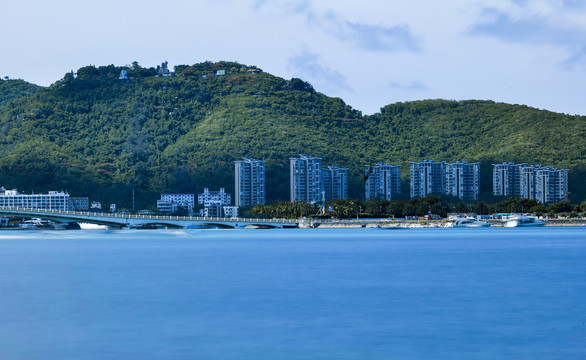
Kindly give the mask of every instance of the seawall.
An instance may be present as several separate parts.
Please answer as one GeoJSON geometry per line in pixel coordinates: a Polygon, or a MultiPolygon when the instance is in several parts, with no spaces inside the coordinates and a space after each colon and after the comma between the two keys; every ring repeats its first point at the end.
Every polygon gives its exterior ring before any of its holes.
{"type": "MultiPolygon", "coordinates": [[[[338,220],[316,221],[309,221],[298,224],[300,228],[363,228],[386,227],[411,228],[438,228],[446,226],[447,220],[403,220],[385,221],[361,220],[338,220]]],[[[567,220],[551,219],[546,221],[546,226],[550,227],[563,226],[581,227],[582,226],[586,227],[586,219],[575,219],[567,220]]],[[[488,222],[494,227],[504,227],[506,220],[485,220],[488,222]]]]}

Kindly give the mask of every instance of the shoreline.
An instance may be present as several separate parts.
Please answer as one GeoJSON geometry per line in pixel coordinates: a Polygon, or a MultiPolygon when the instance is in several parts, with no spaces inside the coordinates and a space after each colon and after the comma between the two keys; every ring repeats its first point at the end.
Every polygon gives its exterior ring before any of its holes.
{"type": "MultiPolygon", "coordinates": [[[[445,219],[439,220],[371,220],[360,220],[353,219],[351,220],[334,220],[324,221],[300,220],[297,227],[290,227],[300,229],[356,229],[363,228],[367,229],[374,228],[390,229],[429,228],[446,228],[446,224],[450,222],[445,219]]],[[[551,219],[546,221],[545,227],[586,227],[586,219],[575,219],[567,220],[551,219]]],[[[57,230],[61,231],[68,230],[75,230],[84,231],[81,229],[65,229],[43,228],[25,228],[8,226],[10,227],[0,227],[0,231],[5,230],[19,231],[34,230],[57,230]]],[[[491,224],[491,227],[505,227],[506,220],[486,220],[486,222],[491,224]]]]}
{"type": "MultiPolygon", "coordinates": [[[[393,228],[443,228],[449,222],[445,220],[408,220],[386,221],[380,221],[340,220],[340,221],[309,223],[300,223],[298,228],[321,228],[325,229],[330,228],[372,228],[376,227],[393,228]]],[[[546,220],[546,223],[545,227],[586,227],[586,219],[561,220],[553,219],[551,220],[546,220]]],[[[506,221],[498,220],[487,220],[486,222],[490,223],[492,227],[504,227],[506,221]]]]}

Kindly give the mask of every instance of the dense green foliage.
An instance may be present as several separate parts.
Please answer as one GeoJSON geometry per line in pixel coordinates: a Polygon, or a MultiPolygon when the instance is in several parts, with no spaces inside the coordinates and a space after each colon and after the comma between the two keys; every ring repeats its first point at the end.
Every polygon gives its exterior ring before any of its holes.
{"type": "Polygon", "coordinates": [[[251,211],[254,216],[270,218],[288,218],[315,217],[341,219],[356,218],[391,218],[422,217],[429,214],[438,215],[445,219],[449,213],[474,213],[480,215],[486,215],[498,213],[522,213],[529,212],[539,216],[546,215],[552,217],[559,215],[574,217],[586,213],[586,200],[579,205],[572,206],[569,200],[560,201],[546,206],[534,199],[508,198],[497,203],[489,204],[482,201],[474,204],[468,204],[456,199],[448,199],[434,195],[429,195],[425,197],[408,200],[399,200],[391,201],[372,198],[367,201],[357,199],[333,200],[326,202],[324,214],[319,204],[312,205],[305,202],[291,202],[279,201],[266,205],[261,204],[253,206],[251,211]]]}
{"type": "Polygon", "coordinates": [[[408,162],[424,159],[482,161],[482,199],[488,202],[499,200],[491,197],[491,163],[514,161],[570,169],[570,187],[573,203],[586,199],[586,144],[586,117],[564,115],[521,106],[482,101],[460,101],[429,100],[388,105],[377,114],[365,117],[339,99],[316,92],[310,84],[300,79],[285,80],[258,70],[256,74],[248,71],[255,68],[233,62],[207,63],[177,66],[172,77],[156,76],[158,68],[143,68],[136,62],[129,66],[87,66],[65,76],[48,88],[42,88],[19,81],[0,81],[0,185],[27,191],[67,190],[74,196],[88,196],[92,199],[129,208],[134,187],[138,208],[153,208],[160,192],[199,192],[206,186],[213,190],[222,187],[234,191],[234,161],[244,156],[267,160],[267,201],[288,200],[289,184],[289,158],[301,153],[323,157],[323,166],[334,165],[349,168],[351,198],[364,197],[363,173],[364,165],[382,162],[402,165],[404,183],[402,198],[408,199],[408,162]],[[129,80],[117,79],[124,68],[128,72],[129,80]],[[219,70],[226,70],[225,76],[213,76],[219,70]]]}
{"type": "Polygon", "coordinates": [[[20,98],[29,96],[34,94],[42,89],[42,87],[32,84],[26,82],[22,80],[0,80],[0,106],[10,108],[16,106],[12,101],[20,98]]]}

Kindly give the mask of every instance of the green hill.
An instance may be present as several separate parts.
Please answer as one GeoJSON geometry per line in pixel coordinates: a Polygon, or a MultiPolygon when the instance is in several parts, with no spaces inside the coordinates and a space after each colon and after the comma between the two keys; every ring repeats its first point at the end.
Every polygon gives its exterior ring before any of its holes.
{"type": "Polygon", "coordinates": [[[584,179],[586,172],[586,117],[564,115],[522,106],[482,101],[460,101],[429,100],[388,105],[372,116],[365,116],[342,101],[317,92],[307,83],[299,79],[286,80],[266,73],[250,73],[255,68],[232,62],[206,63],[177,67],[172,77],[158,77],[156,68],[144,68],[135,63],[131,67],[87,66],[46,88],[13,81],[0,81],[0,185],[27,191],[67,190],[74,196],[89,196],[94,200],[130,207],[132,187],[136,190],[137,208],[153,207],[160,192],[199,192],[205,187],[234,189],[234,161],[244,156],[267,160],[267,200],[288,199],[289,183],[289,158],[302,153],[323,157],[323,164],[350,168],[350,196],[363,197],[363,165],[382,161],[403,166],[404,192],[408,194],[408,163],[422,159],[482,161],[483,197],[490,200],[492,179],[491,164],[506,161],[524,162],[570,169],[570,189],[575,203],[586,198],[584,179]],[[127,70],[129,80],[118,80],[121,69],[127,70]],[[218,70],[226,70],[226,76],[212,76],[218,70]]]}
{"type": "Polygon", "coordinates": [[[0,80],[0,107],[5,107],[10,108],[14,105],[12,102],[20,98],[30,96],[36,93],[42,89],[42,87],[32,84],[26,82],[22,80],[10,80],[8,81],[0,80]]]}

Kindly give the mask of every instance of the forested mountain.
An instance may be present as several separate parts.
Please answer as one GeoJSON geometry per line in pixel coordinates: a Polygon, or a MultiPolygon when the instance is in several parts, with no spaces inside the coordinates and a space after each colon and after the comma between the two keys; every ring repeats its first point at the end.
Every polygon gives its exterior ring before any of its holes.
{"type": "Polygon", "coordinates": [[[408,193],[408,163],[424,159],[481,161],[484,198],[489,200],[492,183],[492,163],[512,161],[570,169],[570,188],[574,202],[585,199],[586,153],[586,117],[564,115],[522,106],[482,101],[457,101],[430,100],[388,105],[372,116],[364,116],[338,98],[332,98],[315,91],[310,84],[300,79],[286,80],[235,62],[206,63],[178,66],[172,76],[156,76],[158,69],[142,67],[136,63],[129,67],[103,66],[87,66],[67,75],[46,89],[17,80],[0,81],[0,185],[25,191],[68,190],[72,196],[88,196],[93,200],[129,207],[134,187],[138,208],[153,207],[160,192],[200,192],[205,186],[213,190],[222,187],[234,191],[234,161],[245,156],[267,160],[267,200],[288,199],[289,181],[289,158],[301,153],[322,157],[324,164],[350,168],[350,196],[364,197],[363,177],[364,165],[380,162],[403,165],[404,192],[408,193]],[[120,70],[126,70],[129,79],[119,79],[120,70]],[[227,75],[215,76],[217,70],[225,70],[227,75]]]}
{"type": "Polygon", "coordinates": [[[42,89],[42,87],[26,82],[22,80],[15,80],[5,81],[0,79],[0,106],[10,105],[11,101],[22,97],[26,97],[34,94],[42,89]]]}

